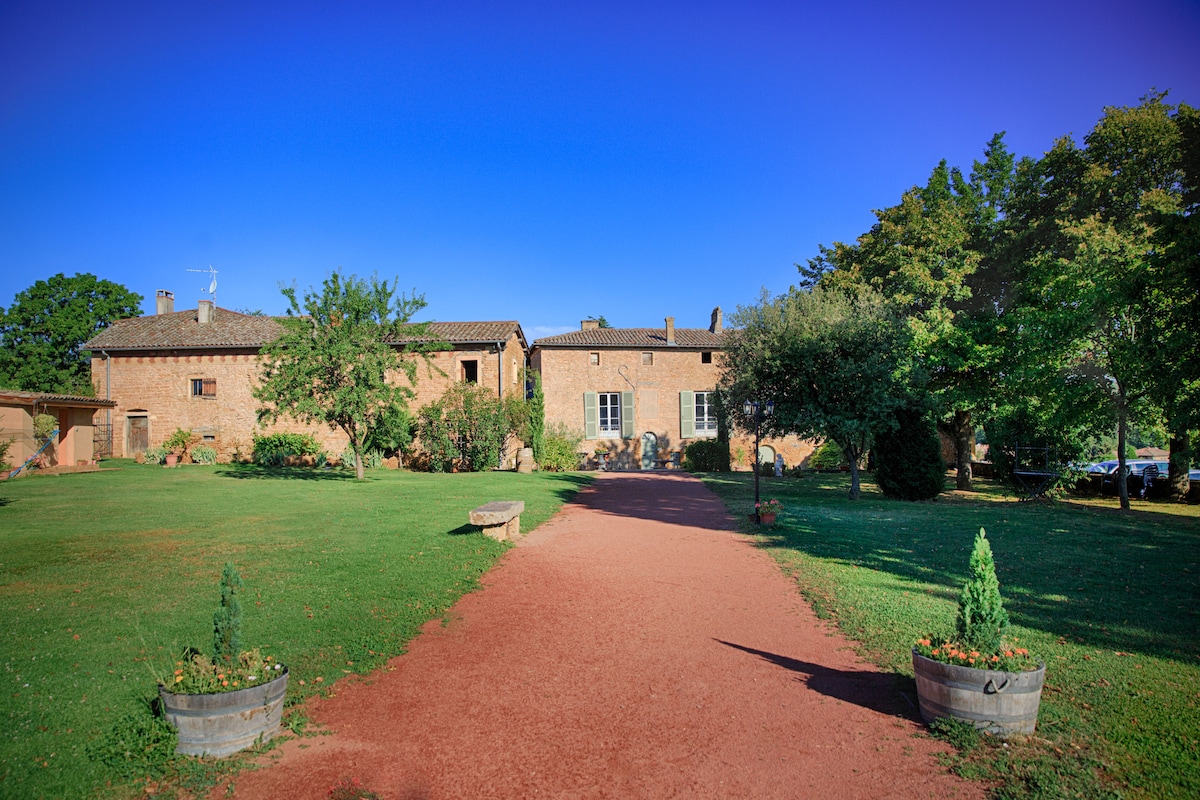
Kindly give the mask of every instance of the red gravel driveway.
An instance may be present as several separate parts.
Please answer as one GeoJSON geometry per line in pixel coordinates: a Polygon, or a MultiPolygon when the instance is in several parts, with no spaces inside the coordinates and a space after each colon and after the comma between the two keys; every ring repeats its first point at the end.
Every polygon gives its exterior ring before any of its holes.
{"type": "Polygon", "coordinates": [[[354,778],[386,800],[445,800],[456,798],[980,798],[983,789],[945,773],[934,756],[944,746],[926,737],[896,679],[857,659],[848,642],[816,618],[775,562],[736,529],[719,500],[694,478],[676,473],[603,475],[546,524],[531,533],[483,578],[483,589],[459,600],[445,623],[432,623],[389,668],[364,680],[337,685],[335,696],[310,702],[311,717],[333,734],[293,740],[264,759],[264,769],[237,777],[233,796],[253,800],[325,799],[335,782],[354,778]]]}

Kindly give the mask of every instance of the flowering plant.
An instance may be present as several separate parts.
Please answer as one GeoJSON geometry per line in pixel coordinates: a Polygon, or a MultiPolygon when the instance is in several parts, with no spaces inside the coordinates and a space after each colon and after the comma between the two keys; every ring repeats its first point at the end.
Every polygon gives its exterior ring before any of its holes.
{"type": "Polygon", "coordinates": [[[221,660],[215,660],[202,653],[191,651],[185,652],[184,657],[176,663],[175,673],[163,684],[168,691],[180,694],[208,694],[235,691],[255,686],[274,679],[283,674],[284,667],[270,656],[263,656],[258,648],[240,653],[235,663],[225,663],[221,660]]]}
{"type": "Polygon", "coordinates": [[[1005,638],[1009,623],[1007,614],[1004,610],[991,549],[982,527],[975,539],[969,565],[969,574],[960,595],[955,635],[951,637],[928,637],[917,640],[914,651],[927,658],[952,665],[1007,671],[1035,670],[1039,664],[1025,648],[1015,646],[1015,639],[1010,643],[1005,638]]]}
{"type": "Polygon", "coordinates": [[[756,503],[755,507],[756,511],[759,515],[772,514],[778,514],[782,512],[783,506],[779,500],[773,498],[762,502],[756,503]]]}
{"type": "Polygon", "coordinates": [[[1008,647],[998,652],[984,654],[977,650],[966,648],[944,638],[926,638],[916,641],[915,651],[926,658],[953,665],[1013,672],[1038,669],[1038,664],[1026,648],[1008,647]]]}
{"type": "Polygon", "coordinates": [[[258,685],[286,674],[286,668],[269,656],[263,656],[259,649],[245,651],[241,650],[241,606],[238,597],[243,587],[240,575],[231,563],[226,563],[221,578],[221,603],[213,618],[213,642],[211,655],[189,647],[175,664],[176,668],[168,679],[159,678],[159,682],[167,691],[179,694],[206,694],[236,691],[258,685]]]}

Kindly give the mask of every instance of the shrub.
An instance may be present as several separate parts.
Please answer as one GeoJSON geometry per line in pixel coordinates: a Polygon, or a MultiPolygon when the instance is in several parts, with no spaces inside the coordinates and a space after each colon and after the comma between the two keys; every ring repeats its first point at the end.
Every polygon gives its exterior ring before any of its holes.
{"type": "Polygon", "coordinates": [[[832,440],[825,440],[810,457],[808,464],[810,468],[820,470],[831,469],[835,470],[848,465],[848,461],[840,447],[832,440]]]}
{"type": "Polygon", "coordinates": [[[212,651],[213,661],[231,663],[241,653],[241,604],[236,595],[243,589],[242,579],[232,563],[228,562],[224,565],[220,583],[220,605],[213,619],[213,647],[212,651]]]}
{"type": "Polygon", "coordinates": [[[164,463],[168,451],[165,447],[159,446],[153,446],[147,448],[144,452],[145,463],[150,464],[160,464],[164,463]]]}
{"type": "Polygon", "coordinates": [[[381,459],[388,456],[400,456],[409,449],[413,441],[415,422],[405,407],[392,406],[380,415],[364,440],[364,453],[373,450],[378,451],[381,459]]]}
{"type": "Polygon", "coordinates": [[[542,470],[556,472],[574,471],[579,469],[580,462],[579,447],[583,440],[583,436],[575,432],[562,423],[555,423],[545,430],[543,440],[543,456],[539,464],[542,470]]]}
{"type": "Polygon", "coordinates": [[[877,434],[873,451],[875,462],[875,479],[885,496],[901,500],[916,501],[932,499],[944,490],[946,466],[942,457],[940,440],[935,425],[921,411],[902,407],[895,412],[897,428],[877,434]]]}
{"type": "Polygon", "coordinates": [[[470,471],[481,471],[498,467],[503,446],[510,432],[509,422],[502,402],[485,388],[471,383],[458,383],[449,389],[442,398],[422,408],[419,413],[419,429],[420,445],[429,453],[431,469],[442,472],[446,464],[457,461],[460,468],[470,471]]]}
{"type": "Polygon", "coordinates": [[[728,472],[731,468],[729,443],[714,439],[703,439],[689,443],[685,448],[684,455],[684,468],[693,472],[728,472]]]}
{"type": "Polygon", "coordinates": [[[165,449],[169,452],[175,453],[181,456],[185,455],[196,437],[190,429],[177,428],[164,442],[165,449]]]}
{"type": "Polygon", "coordinates": [[[383,466],[384,456],[382,452],[378,449],[370,449],[363,452],[363,465],[365,469],[378,469],[383,466]]]}
{"type": "Polygon", "coordinates": [[[280,432],[264,435],[254,435],[253,440],[253,462],[265,466],[280,466],[288,456],[310,456],[315,457],[322,451],[313,434],[289,433],[280,432]]]}
{"type": "Polygon", "coordinates": [[[10,439],[8,440],[0,440],[0,470],[5,470],[9,469],[11,465],[7,462],[7,455],[14,441],[10,439]]]}
{"type": "Polygon", "coordinates": [[[217,457],[217,451],[213,447],[206,445],[200,445],[192,449],[191,457],[193,462],[197,464],[212,464],[216,463],[217,457]]]}

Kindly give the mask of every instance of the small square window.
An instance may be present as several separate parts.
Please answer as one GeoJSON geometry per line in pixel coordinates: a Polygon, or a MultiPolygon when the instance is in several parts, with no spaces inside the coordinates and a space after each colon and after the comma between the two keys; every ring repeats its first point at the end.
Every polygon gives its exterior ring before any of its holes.
{"type": "Polygon", "coordinates": [[[591,365],[596,366],[600,365],[600,354],[597,352],[591,352],[589,355],[589,361],[591,365]]]}
{"type": "Polygon", "coordinates": [[[701,353],[701,360],[702,364],[712,364],[712,351],[705,351],[701,353]]]}
{"type": "Polygon", "coordinates": [[[653,366],[653,352],[643,352],[641,355],[642,366],[653,366]]]}
{"type": "Polygon", "coordinates": [[[479,379],[478,368],[479,364],[478,360],[465,360],[461,362],[461,381],[467,383],[478,383],[479,379]]]}
{"type": "Polygon", "coordinates": [[[191,392],[191,397],[211,398],[215,398],[216,394],[216,379],[206,379],[198,378],[190,380],[191,392]]]}

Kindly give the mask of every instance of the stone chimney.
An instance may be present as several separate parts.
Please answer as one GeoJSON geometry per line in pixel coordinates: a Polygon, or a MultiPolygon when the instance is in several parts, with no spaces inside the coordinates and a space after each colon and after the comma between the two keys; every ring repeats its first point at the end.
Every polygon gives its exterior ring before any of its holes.
{"type": "Polygon", "coordinates": [[[665,317],[666,335],[666,343],[669,345],[676,345],[675,336],[675,319],[671,316],[665,317]]]}
{"type": "Polygon", "coordinates": [[[581,321],[581,330],[596,330],[600,328],[599,319],[586,319],[581,321]]]}
{"type": "Polygon", "coordinates": [[[213,302],[210,300],[200,300],[198,304],[197,320],[199,324],[204,325],[210,324],[214,318],[214,313],[213,302]]]}
{"type": "Polygon", "coordinates": [[[174,296],[172,292],[159,289],[156,293],[156,314],[159,315],[174,313],[174,296]]]}
{"type": "Polygon", "coordinates": [[[712,311],[711,321],[709,331],[715,334],[719,334],[722,333],[723,327],[723,316],[721,308],[718,306],[712,311]]]}

